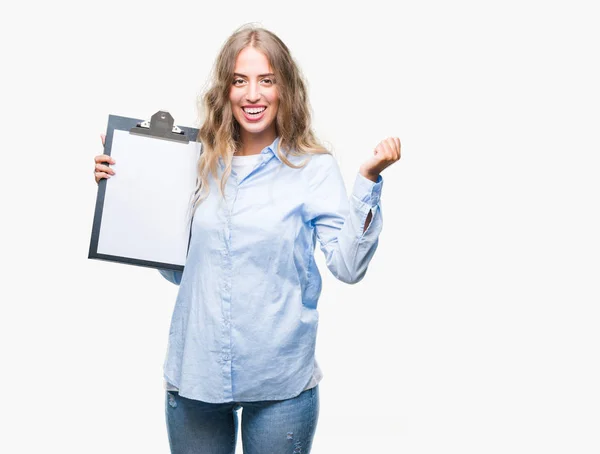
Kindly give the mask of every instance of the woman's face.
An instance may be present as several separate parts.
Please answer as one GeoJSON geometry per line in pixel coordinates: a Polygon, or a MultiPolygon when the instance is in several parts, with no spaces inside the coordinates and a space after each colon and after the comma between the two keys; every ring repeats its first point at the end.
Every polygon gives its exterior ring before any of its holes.
{"type": "Polygon", "coordinates": [[[235,63],[234,78],[229,97],[234,118],[240,123],[242,140],[250,135],[264,136],[274,140],[276,136],[276,119],[279,103],[279,94],[276,86],[273,72],[265,55],[261,52],[252,47],[246,47],[239,53],[235,63]]]}

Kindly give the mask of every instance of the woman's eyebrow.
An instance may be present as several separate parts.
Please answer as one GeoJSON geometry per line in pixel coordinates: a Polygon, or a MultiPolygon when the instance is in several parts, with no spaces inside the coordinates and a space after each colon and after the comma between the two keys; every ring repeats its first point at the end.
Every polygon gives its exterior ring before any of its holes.
{"type": "MultiPolygon", "coordinates": [[[[275,75],[272,73],[268,73],[266,74],[261,74],[257,76],[260,77],[265,77],[269,76],[272,77],[275,75]]],[[[239,73],[234,73],[234,76],[242,77],[247,78],[247,76],[243,74],[239,73]]]]}

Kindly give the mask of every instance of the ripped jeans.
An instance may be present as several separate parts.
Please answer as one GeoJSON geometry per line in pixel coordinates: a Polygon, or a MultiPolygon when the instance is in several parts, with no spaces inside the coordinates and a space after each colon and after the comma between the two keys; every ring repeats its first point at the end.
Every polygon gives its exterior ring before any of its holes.
{"type": "Polygon", "coordinates": [[[165,410],[169,443],[172,454],[235,454],[238,428],[238,410],[242,408],[241,415],[242,446],[244,454],[306,454],[310,453],[319,413],[319,394],[318,385],[290,399],[274,401],[236,402],[217,404],[203,402],[182,397],[175,391],[166,391],[165,410]]]}

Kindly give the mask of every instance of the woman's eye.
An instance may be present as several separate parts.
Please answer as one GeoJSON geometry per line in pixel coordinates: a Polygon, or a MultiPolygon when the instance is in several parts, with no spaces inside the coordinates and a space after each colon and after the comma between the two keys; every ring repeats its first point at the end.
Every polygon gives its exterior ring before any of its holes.
{"type": "Polygon", "coordinates": [[[267,77],[267,79],[263,79],[262,82],[269,85],[273,83],[272,79],[268,79],[267,77]]]}
{"type": "Polygon", "coordinates": [[[234,80],[233,84],[235,85],[239,85],[243,83],[244,81],[245,80],[241,79],[237,78],[239,79],[234,79],[234,80]]]}

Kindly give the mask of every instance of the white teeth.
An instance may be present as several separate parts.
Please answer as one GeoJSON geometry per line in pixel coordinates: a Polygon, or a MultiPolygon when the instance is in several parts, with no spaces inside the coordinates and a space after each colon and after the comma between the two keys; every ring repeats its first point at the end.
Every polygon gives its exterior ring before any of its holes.
{"type": "Polygon", "coordinates": [[[246,113],[252,114],[256,114],[260,113],[266,109],[265,107],[260,107],[262,108],[243,108],[246,113]]]}

